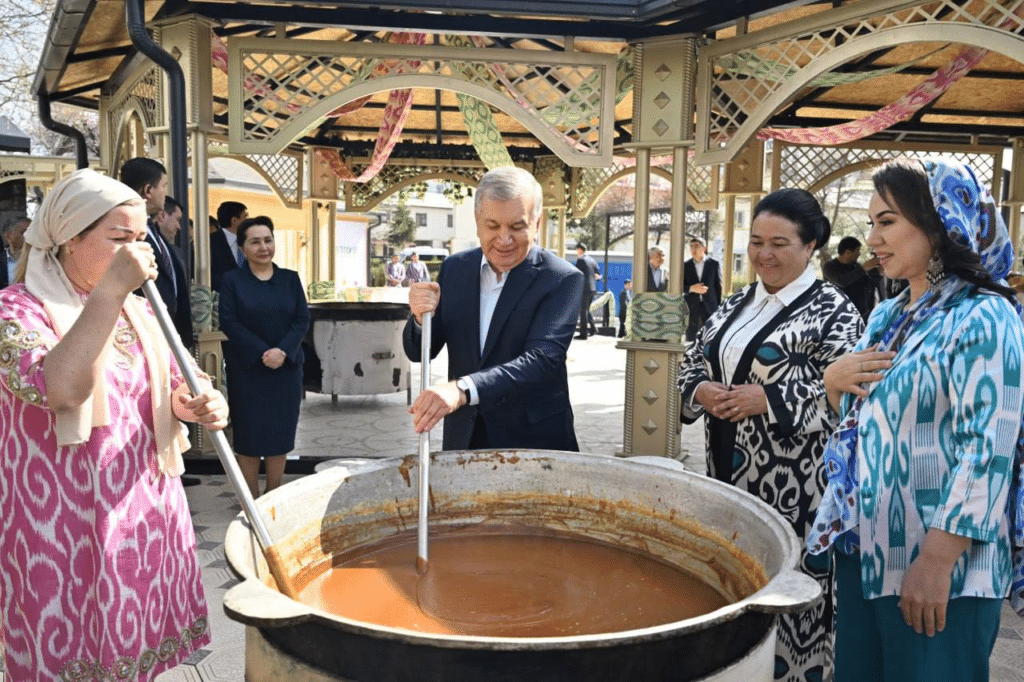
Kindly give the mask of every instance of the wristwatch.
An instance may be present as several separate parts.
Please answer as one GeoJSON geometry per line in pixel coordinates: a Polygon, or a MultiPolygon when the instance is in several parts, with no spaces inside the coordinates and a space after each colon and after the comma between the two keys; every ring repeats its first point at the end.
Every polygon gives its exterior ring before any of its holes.
{"type": "Polygon", "coordinates": [[[461,378],[456,381],[457,387],[462,390],[465,396],[466,400],[466,405],[471,405],[471,393],[469,385],[465,378],[461,378]]]}

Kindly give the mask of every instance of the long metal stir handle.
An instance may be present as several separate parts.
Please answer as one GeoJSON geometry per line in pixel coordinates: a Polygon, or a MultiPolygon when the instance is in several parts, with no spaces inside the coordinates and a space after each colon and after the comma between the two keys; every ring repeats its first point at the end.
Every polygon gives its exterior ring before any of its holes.
{"type": "MultiPolygon", "coordinates": [[[[254,500],[235,459],[232,451],[223,432],[207,430],[223,467],[262,549],[270,570],[281,592],[287,596],[296,598],[296,594],[283,570],[280,559],[267,528],[255,505],[254,500]]],[[[153,280],[147,280],[142,288],[156,316],[164,335],[183,374],[187,385],[193,396],[199,395],[203,389],[191,364],[190,358],[173,325],[165,305],[153,280]]]]}
{"type": "MultiPolygon", "coordinates": [[[[424,430],[419,437],[419,483],[417,545],[417,567],[420,572],[426,571],[428,559],[429,464],[430,458],[429,430],[424,430]]],[[[426,391],[430,385],[430,362],[432,319],[432,312],[426,312],[422,315],[421,332],[421,360],[420,393],[426,391]]]]}

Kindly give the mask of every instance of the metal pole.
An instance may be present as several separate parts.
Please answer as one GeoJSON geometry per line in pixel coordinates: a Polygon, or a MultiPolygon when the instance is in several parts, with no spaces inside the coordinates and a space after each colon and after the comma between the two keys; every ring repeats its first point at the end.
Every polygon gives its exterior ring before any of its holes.
{"type": "MultiPolygon", "coordinates": [[[[208,431],[220,460],[250,524],[263,551],[271,573],[277,583],[279,591],[295,600],[297,596],[283,570],[280,557],[275,548],[267,527],[257,509],[253,498],[224,435],[222,431],[208,431]]],[[[187,385],[193,396],[199,395],[203,390],[192,367],[190,356],[184,348],[153,280],[147,280],[142,288],[156,316],[164,335],[183,374],[187,385]]]]}
{"type": "MultiPolygon", "coordinates": [[[[417,545],[417,571],[422,574],[427,570],[428,561],[429,470],[430,456],[429,430],[424,430],[419,437],[419,479],[417,545]]],[[[421,360],[420,393],[426,391],[430,384],[430,359],[432,328],[432,312],[427,312],[422,315],[421,334],[421,360]]]]}

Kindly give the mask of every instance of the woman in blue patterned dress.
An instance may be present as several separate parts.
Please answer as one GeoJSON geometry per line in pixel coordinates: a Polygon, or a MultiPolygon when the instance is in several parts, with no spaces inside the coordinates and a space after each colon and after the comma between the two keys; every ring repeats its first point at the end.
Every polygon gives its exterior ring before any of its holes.
{"type": "MultiPolygon", "coordinates": [[[[800,189],[781,189],[766,196],[755,207],[747,252],[760,280],[728,299],[700,329],[683,365],[680,380],[683,421],[689,423],[705,415],[709,474],[753,494],[773,506],[792,526],[800,538],[806,537],[825,486],[823,447],[837,422],[826,401],[823,374],[828,364],[853,349],[864,325],[858,310],[838,288],[817,278],[809,260],[830,237],[830,225],[813,196],[800,189]]],[[[826,559],[803,555],[800,569],[818,580],[827,596],[816,608],[780,618],[775,663],[775,679],[790,682],[819,682],[830,674],[832,609],[829,565],[826,559]]]]}
{"type": "Polygon", "coordinates": [[[1022,378],[1024,332],[1014,294],[1003,282],[1014,260],[1006,229],[989,193],[966,166],[953,162],[896,160],[881,167],[873,176],[875,191],[869,207],[871,229],[868,241],[887,277],[908,279],[908,289],[874,309],[857,350],[832,363],[824,375],[830,403],[846,416],[825,450],[829,482],[807,549],[817,555],[832,546],[837,578],[836,681],[988,680],[988,661],[998,632],[1001,600],[1012,590],[1012,546],[1022,544],[1019,449],[1024,401],[1022,378]]]}

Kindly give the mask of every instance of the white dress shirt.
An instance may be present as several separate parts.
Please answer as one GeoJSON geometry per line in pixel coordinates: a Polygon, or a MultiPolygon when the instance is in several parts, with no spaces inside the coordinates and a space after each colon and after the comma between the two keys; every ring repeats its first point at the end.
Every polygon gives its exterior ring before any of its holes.
{"type": "MultiPolygon", "coordinates": [[[[508,272],[503,273],[500,279],[488,262],[485,256],[482,255],[480,277],[480,323],[479,330],[480,350],[482,355],[495,308],[507,278],[508,272]]],[[[474,382],[470,376],[461,377],[469,387],[470,395],[469,405],[475,405],[479,403],[479,395],[474,382]]]]}
{"type": "Polygon", "coordinates": [[[237,235],[227,229],[223,229],[228,244],[237,263],[240,257],[240,249],[237,240],[237,235]]]}
{"type": "MultiPolygon", "coordinates": [[[[741,359],[754,337],[779,313],[809,289],[817,279],[814,268],[809,264],[803,273],[792,282],[773,294],[768,292],[761,280],[757,282],[753,300],[744,306],[722,334],[722,340],[719,346],[719,357],[724,383],[731,383],[741,359]]],[[[768,414],[770,423],[776,423],[776,419],[769,405],[768,414]]],[[[695,392],[690,405],[696,405],[695,392]]]]}

